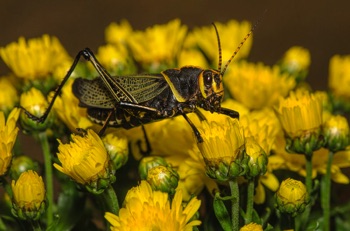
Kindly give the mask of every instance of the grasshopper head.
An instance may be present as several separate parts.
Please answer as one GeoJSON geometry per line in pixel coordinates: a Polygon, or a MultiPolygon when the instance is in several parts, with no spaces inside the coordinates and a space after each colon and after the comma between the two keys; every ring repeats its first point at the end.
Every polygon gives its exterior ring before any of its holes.
{"type": "Polygon", "coordinates": [[[206,102],[205,104],[208,104],[215,108],[220,106],[220,104],[223,98],[224,92],[223,84],[222,79],[222,75],[219,71],[211,69],[206,69],[208,70],[205,70],[200,73],[198,81],[199,81],[199,86],[201,94],[206,102]]]}

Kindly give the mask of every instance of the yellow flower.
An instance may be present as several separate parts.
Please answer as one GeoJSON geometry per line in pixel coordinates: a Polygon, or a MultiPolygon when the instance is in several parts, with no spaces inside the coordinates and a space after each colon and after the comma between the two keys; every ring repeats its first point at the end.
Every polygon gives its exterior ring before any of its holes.
{"type": "Polygon", "coordinates": [[[16,123],[20,114],[20,109],[18,108],[14,108],[9,115],[6,121],[5,118],[4,112],[0,111],[0,176],[3,176],[7,171],[11,163],[12,157],[12,150],[17,137],[18,131],[19,130],[16,126],[16,123]]]}
{"type": "Polygon", "coordinates": [[[210,193],[218,190],[218,186],[216,182],[212,179],[207,176],[205,172],[205,164],[202,156],[197,146],[195,145],[192,150],[189,150],[189,157],[183,160],[179,165],[177,169],[180,178],[179,181],[178,189],[181,189],[183,193],[183,200],[186,201],[190,200],[193,195],[198,195],[202,191],[205,186],[210,193]]]}
{"type": "Polygon", "coordinates": [[[8,114],[14,107],[17,103],[18,103],[19,99],[16,88],[15,89],[14,85],[10,82],[9,77],[1,77],[0,80],[0,110],[5,112],[5,114],[8,114]]]}
{"type": "Polygon", "coordinates": [[[85,136],[81,136],[73,134],[71,136],[72,141],[68,144],[64,144],[59,140],[58,152],[59,151],[57,155],[60,162],[61,162],[61,166],[55,163],[54,166],[56,169],[69,176],[78,183],[86,186],[89,191],[95,193],[101,193],[109,184],[115,182],[114,172],[115,172],[110,164],[110,159],[102,141],[98,135],[92,130],[88,130],[85,136]]]}
{"type": "Polygon", "coordinates": [[[255,64],[242,61],[233,65],[232,70],[225,75],[224,80],[224,84],[233,97],[250,109],[263,109],[261,108],[272,106],[277,103],[280,97],[285,97],[291,89],[293,89],[296,81],[287,74],[281,74],[278,66],[269,67],[264,65],[261,63],[255,64]]]}
{"type": "Polygon", "coordinates": [[[243,130],[238,120],[227,118],[226,122],[220,124],[213,121],[209,123],[206,121],[202,121],[202,126],[198,129],[201,134],[203,139],[203,143],[198,143],[198,147],[202,153],[206,166],[207,174],[212,178],[221,181],[225,181],[240,174],[242,170],[240,164],[236,164],[235,161],[239,161],[244,143],[244,137],[243,130]]]}
{"type": "Polygon", "coordinates": [[[280,123],[273,110],[269,108],[264,108],[264,109],[251,112],[251,113],[241,116],[240,122],[244,129],[245,137],[254,137],[258,143],[269,156],[270,151],[275,141],[277,135],[281,134],[282,130],[280,123]]]}
{"type": "Polygon", "coordinates": [[[288,179],[283,181],[280,186],[279,190],[277,191],[275,197],[276,195],[277,208],[283,213],[289,213],[293,216],[296,216],[298,214],[303,212],[305,208],[309,201],[309,196],[305,186],[302,182],[289,178],[288,179]]]}
{"type": "Polygon", "coordinates": [[[105,36],[106,42],[115,45],[119,45],[126,44],[128,40],[132,33],[132,28],[128,21],[126,20],[120,20],[122,21],[118,24],[114,22],[108,25],[105,31],[105,36]]]}
{"type": "Polygon", "coordinates": [[[301,136],[303,133],[308,132],[318,131],[322,123],[322,99],[316,95],[310,93],[306,91],[300,90],[291,93],[289,97],[281,100],[277,108],[277,114],[285,131],[289,137],[293,138],[301,136]]]}
{"type": "Polygon", "coordinates": [[[133,63],[130,57],[129,53],[127,49],[124,45],[114,46],[116,45],[106,44],[108,45],[100,46],[98,49],[97,57],[102,66],[108,70],[111,75],[130,74],[134,73],[135,72],[135,68],[133,63]]]}
{"type": "Polygon", "coordinates": [[[18,43],[14,42],[10,44],[3,48],[0,48],[0,54],[7,66],[9,66],[15,74],[17,76],[25,79],[32,80],[40,78],[46,78],[54,69],[59,64],[66,59],[70,59],[67,53],[59,41],[56,37],[50,36],[45,34],[40,38],[30,39],[27,41],[22,37],[19,38],[18,43]]]}
{"type": "Polygon", "coordinates": [[[134,31],[131,36],[127,40],[134,57],[136,61],[140,62],[152,72],[158,70],[162,70],[166,68],[173,67],[176,58],[182,46],[182,44],[186,34],[187,28],[186,26],[182,25],[179,19],[175,19],[164,25],[155,25],[146,29],[145,31],[134,31]]]}
{"type": "MultiPolygon", "coordinates": [[[[279,181],[277,177],[268,169],[268,170],[265,175],[259,177],[258,180],[255,190],[254,201],[254,203],[258,204],[262,204],[265,202],[266,194],[264,186],[273,192],[277,191],[277,190],[279,186],[279,181]]],[[[269,168],[269,164],[267,167],[269,168]]]]}
{"type": "Polygon", "coordinates": [[[200,202],[197,198],[193,198],[184,208],[182,204],[182,194],[181,190],[176,191],[175,195],[171,203],[169,202],[168,194],[160,191],[152,191],[150,185],[145,181],[141,181],[140,185],[129,190],[124,201],[124,207],[120,209],[119,216],[106,212],[105,217],[111,225],[111,231],[124,230],[165,230],[174,231],[191,230],[202,223],[198,220],[191,220],[199,208],[200,206],[200,202]]]}
{"type": "Polygon", "coordinates": [[[240,231],[263,231],[263,229],[261,225],[259,224],[254,223],[250,223],[245,225],[241,228],[240,227],[240,231]]]}
{"type": "Polygon", "coordinates": [[[118,136],[117,134],[113,133],[107,133],[102,139],[108,154],[109,154],[110,158],[114,165],[116,170],[123,166],[127,162],[128,158],[129,151],[128,146],[128,140],[124,137],[118,136]]]}
{"type": "MultiPolygon", "coordinates": [[[[251,25],[250,22],[246,21],[239,22],[235,20],[231,20],[224,24],[219,22],[214,22],[218,30],[222,47],[222,56],[223,64],[230,58],[243,39],[251,29],[251,25]]],[[[210,60],[212,65],[217,69],[218,62],[218,45],[217,36],[214,29],[212,25],[199,28],[195,28],[187,37],[184,46],[186,48],[195,48],[199,47],[200,50],[204,52],[205,56],[210,60]]],[[[247,57],[250,51],[252,44],[253,40],[249,38],[241,49],[237,54],[236,59],[247,57]]]]}
{"type": "MultiPolygon", "coordinates": [[[[48,103],[43,94],[39,90],[35,88],[31,88],[30,90],[21,94],[20,99],[20,105],[30,113],[35,116],[37,117],[41,117],[45,112],[48,106],[48,103]]],[[[32,130],[37,131],[41,131],[46,129],[51,126],[53,122],[55,117],[52,112],[51,112],[43,123],[37,123],[39,122],[33,120],[27,116],[28,115],[23,112],[21,114],[21,123],[24,128],[25,129],[30,131],[32,130]]]]}
{"type": "Polygon", "coordinates": [[[87,129],[93,127],[94,125],[87,117],[86,108],[79,107],[79,101],[74,95],[72,91],[72,85],[74,81],[73,79],[67,81],[61,92],[61,96],[57,97],[53,108],[57,114],[60,120],[62,120],[70,130],[75,133],[77,128],[87,129]]]}
{"type": "Polygon", "coordinates": [[[290,48],[289,48],[285,54],[281,62],[281,69],[286,72],[295,76],[296,76],[297,81],[302,80],[306,77],[311,60],[310,56],[310,52],[306,49],[302,47],[298,46],[294,46],[290,48]]]}
{"type": "Polygon", "coordinates": [[[209,65],[206,59],[202,53],[198,50],[191,49],[189,50],[181,50],[178,60],[178,66],[181,67],[190,65],[193,66],[197,66],[201,68],[209,68],[209,65]]]}
{"type": "Polygon", "coordinates": [[[45,189],[42,177],[38,175],[35,171],[29,170],[29,171],[22,173],[17,181],[12,180],[13,202],[13,207],[15,215],[24,220],[27,219],[37,220],[44,211],[45,207],[45,189]]]}
{"type": "MultiPolygon", "coordinates": [[[[295,172],[304,177],[306,176],[306,166],[305,168],[306,161],[304,156],[299,154],[287,153],[285,150],[285,139],[278,139],[276,145],[275,155],[269,156],[269,160],[268,165],[269,171],[279,170],[286,169],[295,172]]],[[[334,154],[334,159],[332,163],[331,170],[331,179],[335,182],[341,184],[347,184],[350,182],[348,177],[342,173],[341,168],[345,168],[350,167],[350,150],[347,149],[343,151],[339,151],[334,154]]],[[[326,172],[329,150],[322,148],[313,153],[312,164],[312,178],[314,178],[319,174],[325,174],[326,172]]]]}
{"type": "Polygon", "coordinates": [[[350,85],[350,55],[344,56],[336,55],[331,58],[329,66],[329,82],[328,84],[330,89],[334,95],[334,96],[345,99],[346,101],[350,101],[350,91],[349,93],[350,85]]]}

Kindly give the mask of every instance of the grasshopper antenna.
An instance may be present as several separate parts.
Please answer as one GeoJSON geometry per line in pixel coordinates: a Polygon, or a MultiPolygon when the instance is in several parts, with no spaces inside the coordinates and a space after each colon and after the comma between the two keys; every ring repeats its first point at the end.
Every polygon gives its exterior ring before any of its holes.
{"type": "Polygon", "coordinates": [[[218,66],[218,70],[221,71],[222,59],[222,52],[220,39],[218,30],[215,24],[213,22],[212,24],[214,27],[216,33],[218,45],[219,55],[218,66]]]}
{"type": "MultiPolygon", "coordinates": [[[[251,29],[248,33],[243,39],[234,52],[230,59],[226,62],[225,66],[221,72],[222,77],[223,76],[229,65],[233,59],[237,54],[242,47],[246,41],[252,34],[255,30],[260,22],[267,11],[266,9],[263,14],[255,23],[251,29]]],[[[220,55],[221,57],[221,54],[220,55]]]]}

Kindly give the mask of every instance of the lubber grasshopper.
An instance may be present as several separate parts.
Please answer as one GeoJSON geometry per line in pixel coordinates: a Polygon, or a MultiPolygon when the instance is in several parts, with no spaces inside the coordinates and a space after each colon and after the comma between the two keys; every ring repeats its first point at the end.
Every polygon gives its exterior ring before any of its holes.
{"type": "Polygon", "coordinates": [[[160,120],[180,115],[184,117],[191,127],[194,132],[198,142],[203,142],[201,135],[193,123],[189,119],[186,114],[193,112],[202,117],[198,107],[208,111],[227,115],[233,118],[239,118],[239,113],[233,110],[221,107],[224,92],[223,83],[223,76],[227,68],[231,61],[252,33],[253,29],[248,33],[236,49],[231,57],[227,62],[221,71],[222,62],[221,47],[218,30],[213,23],[216,32],[218,44],[219,55],[218,70],[212,69],[203,69],[199,67],[191,66],[187,66],[165,70],[159,74],[144,74],[128,76],[120,76],[112,77],[102,66],[95,57],[92,51],[88,48],[81,51],[76,56],[72,65],[61,83],[58,87],[46,111],[41,117],[37,117],[25,110],[26,114],[32,119],[39,122],[44,122],[62,88],[74,70],[81,57],[92,63],[100,77],[92,80],[88,80],[81,78],[76,79],[73,85],[73,93],[80,101],[79,106],[87,108],[88,117],[95,123],[103,125],[100,134],[104,132],[105,128],[109,126],[114,127],[122,127],[127,129],[160,120]]]}

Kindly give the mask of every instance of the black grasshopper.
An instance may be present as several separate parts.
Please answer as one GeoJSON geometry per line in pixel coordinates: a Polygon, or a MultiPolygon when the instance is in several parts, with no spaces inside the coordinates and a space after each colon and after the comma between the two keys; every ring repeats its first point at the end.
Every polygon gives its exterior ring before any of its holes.
{"type": "Polygon", "coordinates": [[[223,76],[229,64],[245,42],[252,33],[253,29],[249,32],[236,49],[231,57],[227,62],[223,70],[221,70],[222,60],[220,38],[216,27],[213,23],[216,32],[218,43],[219,57],[218,70],[212,69],[203,69],[199,67],[191,66],[185,66],[181,68],[174,68],[163,71],[159,74],[143,74],[127,76],[118,76],[112,77],[98,61],[91,50],[87,48],[78,53],[71,67],[63,80],[57,89],[45,113],[41,117],[37,117],[25,111],[28,116],[35,121],[44,122],[62,88],[74,70],[81,57],[91,62],[98,73],[99,77],[92,80],[80,78],[76,79],[73,84],[73,93],[80,101],[79,106],[87,108],[88,117],[95,123],[104,125],[99,134],[103,133],[106,127],[122,127],[127,129],[146,124],[152,122],[181,115],[185,118],[194,132],[198,142],[203,142],[201,135],[195,126],[189,119],[186,114],[194,112],[203,117],[198,109],[199,108],[209,111],[227,115],[233,118],[239,118],[239,113],[233,110],[221,107],[224,91],[223,82],[223,76]]]}

